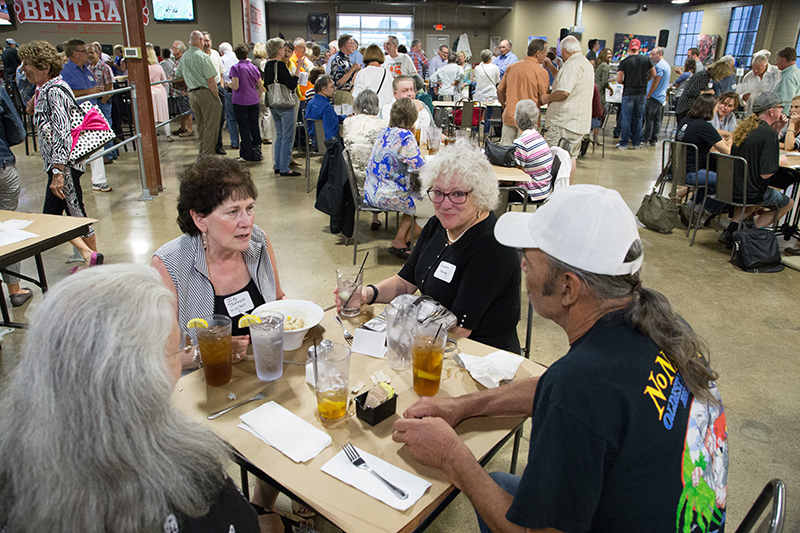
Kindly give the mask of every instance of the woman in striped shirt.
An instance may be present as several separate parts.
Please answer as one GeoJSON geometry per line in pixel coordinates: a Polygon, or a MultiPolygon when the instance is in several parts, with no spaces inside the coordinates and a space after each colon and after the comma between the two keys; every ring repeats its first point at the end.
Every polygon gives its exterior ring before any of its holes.
{"type": "Polygon", "coordinates": [[[552,193],[553,181],[550,172],[553,162],[553,155],[549,147],[539,132],[535,129],[539,116],[539,110],[537,105],[533,100],[525,99],[519,101],[516,106],[514,116],[517,128],[523,132],[513,143],[516,148],[514,153],[517,164],[531,177],[531,181],[516,183],[528,190],[529,201],[538,201],[546,198],[552,193]]]}

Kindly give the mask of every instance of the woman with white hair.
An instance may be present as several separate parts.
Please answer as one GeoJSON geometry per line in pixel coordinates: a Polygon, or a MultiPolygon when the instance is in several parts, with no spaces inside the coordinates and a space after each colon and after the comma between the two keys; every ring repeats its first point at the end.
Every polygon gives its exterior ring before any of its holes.
{"type": "MultiPolygon", "coordinates": [[[[359,93],[354,102],[354,114],[345,119],[342,126],[342,136],[345,146],[348,150],[359,192],[362,199],[366,175],[366,167],[378,136],[382,130],[388,126],[388,122],[377,116],[380,110],[378,95],[370,89],[366,89],[359,93]]],[[[381,226],[378,213],[374,213],[372,218],[371,229],[376,232],[381,226]]]]}
{"type": "Polygon", "coordinates": [[[85,533],[206,530],[212,524],[237,533],[259,531],[258,516],[225,473],[230,463],[228,447],[209,430],[192,421],[175,407],[170,399],[180,373],[181,337],[175,318],[175,299],[154,269],[145,265],[119,264],[85,270],[60,282],[48,293],[31,322],[19,362],[4,386],[0,411],[0,530],[11,532],[57,531],[85,533]]]}
{"type": "Polygon", "coordinates": [[[533,100],[525,99],[519,101],[516,106],[514,116],[517,128],[523,133],[512,142],[516,148],[514,154],[516,162],[532,179],[528,182],[520,182],[515,185],[526,188],[531,202],[543,200],[551,194],[553,189],[553,180],[550,173],[553,162],[553,154],[543,137],[535,128],[539,118],[539,107],[533,100]]]}
{"type": "MultiPolygon", "coordinates": [[[[516,327],[520,314],[520,273],[518,257],[515,250],[498,244],[493,232],[497,219],[492,211],[499,203],[498,183],[491,165],[482,152],[463,142],[457,142],[428,159],[420,174],[421,187],[434,206],[435,216],[426,224],[410,257],[398,274],[362,289],[362,303],[390,303],[397,295],[420,293],[433,298],[449,309],[457,317],[457,324],[450,333],[515,353],[521,351],[516,327]]],[[[336,296],[337,306],[342,304],[336,296]]]]}
{"type": "Polygon", "coordinates": [[[481,59],[482,63],[474,68],[474,75],[476,86],[473,96],[474,100],[478,102],[484,102],[490,100],[494,101],[497,97],[497,86],[500,82],[500,72],[497,65],[492,64],[493,56],[490,50],[484,49],[481,53],[481,59]]]}

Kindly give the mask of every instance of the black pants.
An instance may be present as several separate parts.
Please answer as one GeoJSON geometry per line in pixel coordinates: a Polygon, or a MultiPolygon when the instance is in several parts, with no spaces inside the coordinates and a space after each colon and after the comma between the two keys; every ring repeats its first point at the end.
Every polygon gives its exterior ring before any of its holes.
{"type": "Polygon", "coordinates": [[[779,170],[769,178],[769,186],[783,190],[785,192],[790,185],[800,183],[800,171],[792,168],[784,167],[779,167],[779,170]]]}
{"type": "Polygon", "coordinates": [[[69,176],[64,176],[65,186],[64,191],[65,195],[65,199],[61,199],[54,194],[50,188],[52,180],[52,171],[47,172],[48,178],[44,204],[43,209],[43,214],[61,215],[66,213],[71,216],[87,217],[84,205],[80,178],[84,173],[72,168],[64,170],[69,172],[69,176]],[[72,190],[67,182],[70,178],[71,175],[72,190]]]}
{"type": "Polygon", "coordinates": [[[261,145],[262,141],[259,128],[259,104],[243,105],[233,104],[234,112],[239,129],[240,139],[240,145],[239,154],[241,158],[250,161],[259,161],[261,158],[261,145]]]}

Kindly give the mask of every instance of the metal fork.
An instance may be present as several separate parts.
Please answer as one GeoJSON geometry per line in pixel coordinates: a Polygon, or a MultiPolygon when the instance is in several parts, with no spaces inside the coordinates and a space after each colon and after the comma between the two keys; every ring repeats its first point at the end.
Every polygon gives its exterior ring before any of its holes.
{"type": "Polygon", "coordinates": [[[387,486],[397,497],[403,500],[408,499],[408,494],[404,491],[391,483],[369,467],[352,444],[348,442],[342,446],[343,449],[349,461],[355,466],[368,471],[371,473],[387,486]]]}
{"type": "Polygon", "coordinates": [[[353,340],[354,336],[347,330],[341,319],[337,314],[334,318],[335,321],[340,325],[344,332],[344,336],[345,340],[348,344],[348,345],[352,345],[353,340]]]}
{"type": "Polygon", "coordinates": [[[267,397],[277,385],[277,381],[273,381],[266,386],[263,390],[252,397],[222,410],[218,411],[207,416],[208,420],[213,420],[244,404],[254,401],[261,400],[267,397]]]}

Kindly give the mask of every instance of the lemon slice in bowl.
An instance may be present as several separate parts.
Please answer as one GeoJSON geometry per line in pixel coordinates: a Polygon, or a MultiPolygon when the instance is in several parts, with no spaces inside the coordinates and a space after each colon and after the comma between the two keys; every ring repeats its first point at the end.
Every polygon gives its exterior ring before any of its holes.
{"type": "Polygon", "coordinates": [[[239,319],[238,324],[238,328],[246,328],[253,324],[260,324],[262,321],[258,316],[250,314],[245,314],[239,319]]]}
{"type": "Polygon", "coordinates": [[[191,329],[200,328],[208,328],[209,326],[208,322],[201,318],[192,318],[187,324],[187,328],[191,329]]]}

